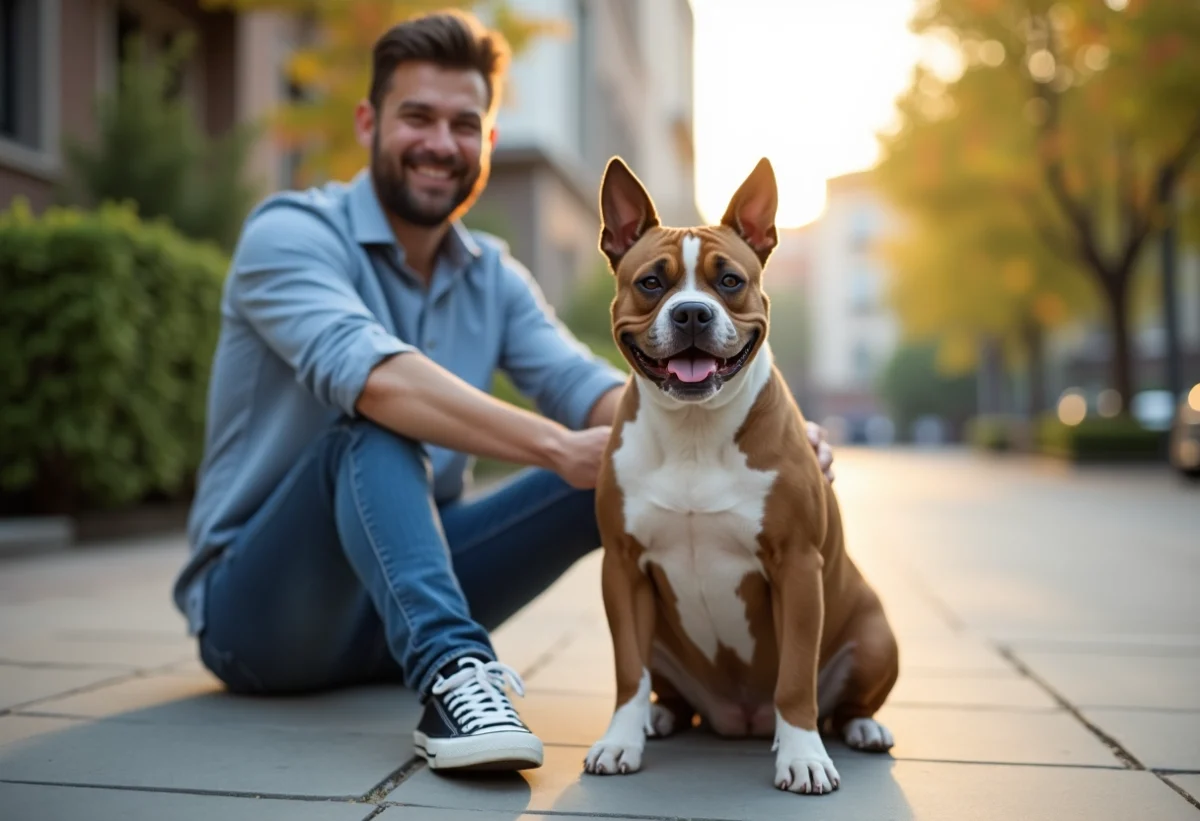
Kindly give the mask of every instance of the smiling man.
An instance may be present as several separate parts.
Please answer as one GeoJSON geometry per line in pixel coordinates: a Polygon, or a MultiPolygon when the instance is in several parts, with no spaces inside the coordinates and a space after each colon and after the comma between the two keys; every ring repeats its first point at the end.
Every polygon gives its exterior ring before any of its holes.
{"type": "Polygon", "coordinates": [[[221,334],[212,371],[204,457],[189,525],[190,555],[173,593],[198,640],[202,662],[233,691],[260,694],[306,692],[369,682],[398,681],[414,689],[426,707],[414,739],[433,769],[534,767],[542,763],[542,744],[523,723],[507,698],[508,685],[523,693],[518,673],[497,660],[488,634],[600,543],[594,516],[594,485],[625,375],[588,351],[557,321],[528,272],[495,239],[466,230],[459,221],[486,184],[508,46],[468,15],[445,13],[416,18],[384,33],[374,48],[370,93],[354,113],[359,142],[370,151],[370,167],[350,182],[271,196],[246,221],[223,296],[221,334]],[[510,481],[476,498],[463,497],[472,454],[528,466],[510,481]],[[542,413],[525,412],[486,393],[497,368],[506,372],[542,413]]]}

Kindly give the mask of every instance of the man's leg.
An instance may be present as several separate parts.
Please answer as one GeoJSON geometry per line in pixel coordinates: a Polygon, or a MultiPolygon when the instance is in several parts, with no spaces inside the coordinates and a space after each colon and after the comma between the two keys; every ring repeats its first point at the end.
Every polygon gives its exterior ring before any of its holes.
{"type": "Polygon", "coordinates": [[[472,617],[491,632],[516,612],[547,589],[581,558],[600,547],[600,536],[595,519],[595,492],[574,489],[553,472],[528,468],[477,497],[447,505],[440,512],[451,551],[455,573],[467,599],[472,617]]]}
{"type": "Polygon", "coordinates": [[[207,664],[235,690],[264,693],[309,691],[396,676],[425,697],[439,669],[463,655],[494,659],[486,631],[472,619],[453,573],[443,531],[430,492],[430,477],[424,452],[413,443],[366,422],[340,424],[310,448],[209,574],[202,651],[207,664]]]}

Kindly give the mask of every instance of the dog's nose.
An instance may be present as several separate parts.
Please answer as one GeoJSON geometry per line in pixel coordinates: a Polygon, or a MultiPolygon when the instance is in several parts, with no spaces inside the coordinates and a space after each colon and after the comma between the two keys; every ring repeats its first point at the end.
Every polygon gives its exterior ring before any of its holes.
{"type": "Polygon", "coordinates": [[[672,308],[671,317],[673,322],[677,328],[684,331],[695,332],[702,330],[714,319],[714,313],[709,306],[701,302],[684,302],[672,308]]]}

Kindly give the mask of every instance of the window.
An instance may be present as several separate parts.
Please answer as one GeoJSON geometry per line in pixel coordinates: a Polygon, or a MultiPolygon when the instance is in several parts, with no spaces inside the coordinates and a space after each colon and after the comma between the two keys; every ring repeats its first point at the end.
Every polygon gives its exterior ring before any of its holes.
{"type": "Polygon", "coordinates": [[[873,364],[871,355],[867,346],[864,342],[860,341],[855,344],[853,351],[853,360],[852,365],[855,379],[861,383],[866,383],[872,380],[873,374],[873,364]]]}
{"type": "Polygon", "coordinates": [[[855,313],[868,313],[875,309],[878,297],[878,278],[875,272],[866,266],[860,265],[851,271],[849,278],[850,306],[855,313]]]}
{"type": "Polygon", "coordinates": [[[54,90],[58,74],[56,69],[58,6],[57,0],[0,0],[0,160],[34,171],[51,171],[57,151],[57,106],[60,95],[54,90]]]}
{"type": "Polygon", "coordinates": [[[869,248],[872,240],[875,227],[875,215],[867,206],[861,206],[852,211],[850,223],[850,246],[857,251],[863,251],[869,248]]]}

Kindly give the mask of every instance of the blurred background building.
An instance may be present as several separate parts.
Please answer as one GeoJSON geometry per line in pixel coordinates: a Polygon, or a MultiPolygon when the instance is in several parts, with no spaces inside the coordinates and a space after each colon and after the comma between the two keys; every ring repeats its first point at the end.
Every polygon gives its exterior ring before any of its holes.
{"type": "MultiPolygon", "coordinates": [[[[606,161],[615,153],[623,156],[651,187],[667,222],[696,222],[692,120],[692,12],[689,0],[515,0],[513,8],[567,23],[569,36],[541,38],[514,60],[506,102],[498,120],[500,136],[489,187],[469,218],[474,225],[503,236],[538,279],[553,305],[564,307],[579,280],[596,269],[599,220],[597,186],[606,161]]],[[[59,141],[63,134],[87,140],[95,131],[95,95],[113,89],[129,34],[143,33],[152,48],[165,48],[183,31],[197,36],[197,46],[177,82],[208,133],[222,135],[233,123],[255,120],[298,93],[285,71],[289,54],[307,35],[301,19],[275,11],[238,12],[205,9],[198,0],[0,0],[0,42],[5,43],[0,100],[0,203],[23,193],[38,210],[52,202],[63,167],[59,141]]],[[[296,185],[297,155],[266,136],[258,141],[245,168],[265,192],[296,185]]]]}

